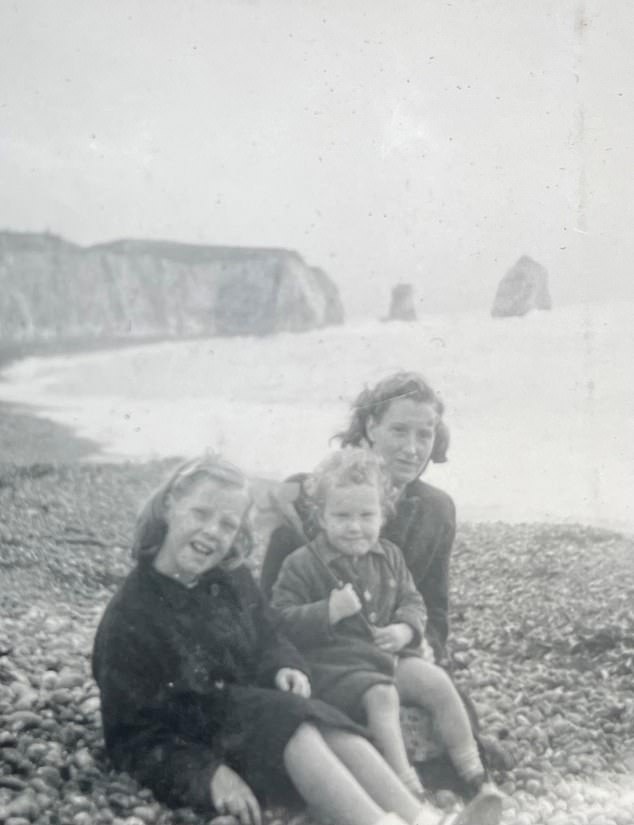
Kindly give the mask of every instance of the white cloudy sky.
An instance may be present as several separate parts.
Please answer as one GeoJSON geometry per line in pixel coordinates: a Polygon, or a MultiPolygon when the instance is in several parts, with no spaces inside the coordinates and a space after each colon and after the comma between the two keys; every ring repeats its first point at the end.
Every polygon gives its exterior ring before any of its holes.
{"type": "Polygon", "coordinates": [[[621,0],[243,0],[0,0],[0,228],[53,231],[82,244],[126,236],[160,237],[204,243],[287,246],[297,249],[310,263],[324,267],[340,285],[350,314],[384,312],[391,283],[410,279],[429,310],[489,304],[498,277],[524,251],[549,266],[555,299],[593,298],[605,290],[618,297],[634,296],[633,258],[634,2],[621,0]]]}

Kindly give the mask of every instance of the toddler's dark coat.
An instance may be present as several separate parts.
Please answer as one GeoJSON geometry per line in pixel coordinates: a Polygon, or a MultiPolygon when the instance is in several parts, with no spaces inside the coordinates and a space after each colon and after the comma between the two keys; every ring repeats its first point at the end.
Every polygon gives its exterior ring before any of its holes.
{"type": "Polygon", "coordinates": [[[305,662],[291,643],[276,633],[264,600],[246,567],[224,572],[217,568],[204,575],[192,589],[156,571],[147,560],[137,566],[108,605],[97,632],[93,653],[93,672],[100,689],[106,748],[116,768],[127,771],[153,790],[157,797],[173,805],[191,805],[200,809],[211,810],[210,781],[217,766],[224,762],[238,772],[260,798],[287,781],[283,764],[283,751],[289,739],[304,720],[360,731],[346,716],[325,704],[274,689],[275,673],[284,666],[307,671],[305,662]]]}
{"type": "Polygon", "coordinates": [[[374,642],[370,627],[403,622],[409,625],[414,633],[411,644],[398,655],[419,655],[425,617],[423,600],[416,588],[400,550],[388,540],[380,540],[367,554],[354,558],[343,555],[330,545],[322,532],[309,544],[295,551],[285,560],[273,589],[272,605],[278,612],[283,630],[305,655],[311,668],[313,689],[316,696],[357,717],[362,713],[360,699],[367,689],[377,684],[393,684],[397,656],[380,649],[374,642]],[[332,590],[347,583],[352,584],[362,604],[361,613],[347,618],[332,626],[329,620],[329,598],[332,590]]]}
{"type": "MultiPolygon", "coordinates": [[[[388,518],[380,535],[400,547],[417,588],[424,600],[427,616],[425,635],[434,652],[436,663],[444,658],[449,629],[449,562],[456,526],[455,507],[450,495],[420,480],[407,484],[396,503],[395,512],[388,518]]],[[[262,569],[261,586],[268,599],[284,559],[293,551],[314,537],[315,529],[311,522],[305,494],[301,486],[306,475],[299,474],[283,485],[276,502],[283,521],[271,534],[262,569]]]]}

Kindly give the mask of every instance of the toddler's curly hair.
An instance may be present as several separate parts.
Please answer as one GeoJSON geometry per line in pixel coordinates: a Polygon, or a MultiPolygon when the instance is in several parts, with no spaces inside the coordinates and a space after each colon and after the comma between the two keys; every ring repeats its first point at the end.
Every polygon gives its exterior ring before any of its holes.
{"type": "Polygon", "coordinates": [[[309,503],[314,517],[323,512],[329,492],[334,488],[361,485],[368,485],[376,488],[378,492],[384,519],[393,513],[395,491],[380,457],[365,447],[348,446],[335,451],[320,463],[311,475],[304,483],[304,488],[309,498],[309,503]]]}

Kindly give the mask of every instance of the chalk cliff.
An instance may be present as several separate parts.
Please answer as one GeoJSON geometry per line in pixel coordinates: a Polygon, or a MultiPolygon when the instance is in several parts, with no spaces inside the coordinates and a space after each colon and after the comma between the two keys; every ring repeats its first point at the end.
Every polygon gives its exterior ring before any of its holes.
{"type": "Polygon", "coordinates": [[[124,240],[82,248],[55,235],[0,231],[0,340],[20,341],[82,337],[124,337],[208,335],[263,335],[283,331],[300,331],[344,322],[344,313],[337,287],[322,270],[308,266],[296,252],[280,249],[204,246],[158,241],[124,240]]]}

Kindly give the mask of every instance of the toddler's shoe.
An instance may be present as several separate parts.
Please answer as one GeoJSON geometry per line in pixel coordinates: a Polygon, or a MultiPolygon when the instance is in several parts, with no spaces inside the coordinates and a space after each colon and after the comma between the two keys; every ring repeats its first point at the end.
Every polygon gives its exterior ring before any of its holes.
{"type": "Polygon", "coordinates": [[[441,819],[438,825],[498,825],[502,817],[503,807],[503,795],[491,785],[485,784],[476,795],[460,812],[447,815],[441,819]]]}

